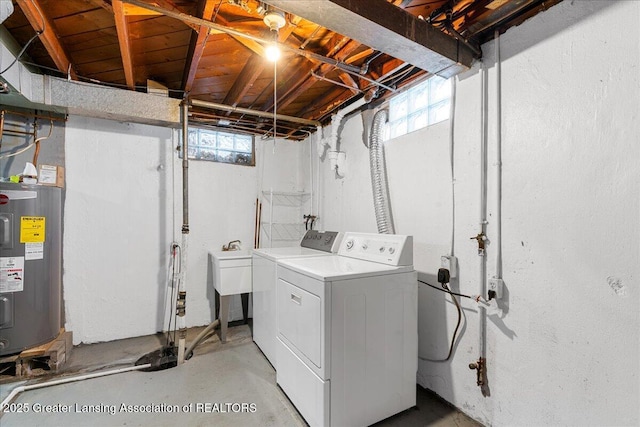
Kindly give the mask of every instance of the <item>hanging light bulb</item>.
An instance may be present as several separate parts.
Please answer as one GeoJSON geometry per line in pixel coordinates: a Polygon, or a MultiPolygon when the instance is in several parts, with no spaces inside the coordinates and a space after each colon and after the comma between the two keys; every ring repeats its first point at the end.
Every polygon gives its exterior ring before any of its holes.
{"type": "Polygon", "coordinates": [[[267,59],[272,62],[275,62],[280,58],[281,54],[280,50],[277,44],[277,32],[275,32],[276,38],[275,36],[276,39],[273,44],[268,45],[265,50],[265,54],[267,59]]]}
{"type": "Polygon", "coordinates": [[[265,54],[268,60],[274,62],[278,60],[281,55],[280,50],[278,46],[278,32],[280,28],[284,27],[286,20],[283,13],[274,10],[270,10],[263,19],[264,22],[270,29],[274,34],[274,43],[266,47],[265,54]]]}

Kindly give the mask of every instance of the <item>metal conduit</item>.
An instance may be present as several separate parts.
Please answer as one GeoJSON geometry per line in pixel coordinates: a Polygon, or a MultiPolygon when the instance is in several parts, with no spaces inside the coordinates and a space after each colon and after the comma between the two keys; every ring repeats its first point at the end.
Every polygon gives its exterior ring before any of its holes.
{"type": "MultiPolygon", "coordinates": [[[[233,106],[212,102],[193,99],[189,101],[191,105],[196,107],[216,109],[232,112],[235,112],[260,117],[272,119],[275,114],[272,113],[233,106]]],[[[316,127],[321,126],[321,122],[316,120],[312,120],[285,115],[280,114],[276,114],[276,119],[279,120],[303,124],[316,127]]]]}

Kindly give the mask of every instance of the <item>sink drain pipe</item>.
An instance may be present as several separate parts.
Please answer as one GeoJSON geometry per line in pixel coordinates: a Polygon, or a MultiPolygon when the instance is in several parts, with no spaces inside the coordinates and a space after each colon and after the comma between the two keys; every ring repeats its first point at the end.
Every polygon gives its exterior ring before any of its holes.
{"type": "Polygon", "coordinates": [[[18,395],[23,392],[47,387],[81,381],[101,377],[127,372],[147,369],[151,367],[151,364],[147,364],[143,365],[133,366],[118,369],[71,377],[35,384],[15,387],[5,399],[0,403],[0,408],[6,408],[9,403],[18,395]]]}

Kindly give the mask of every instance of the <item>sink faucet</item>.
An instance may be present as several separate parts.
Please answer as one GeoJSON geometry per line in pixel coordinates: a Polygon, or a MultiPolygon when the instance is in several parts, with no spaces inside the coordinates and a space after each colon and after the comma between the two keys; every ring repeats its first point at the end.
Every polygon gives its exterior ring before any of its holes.
{"type": "Polygon", "coordinates": [[[222,250],[225,251],[229,251],[240,250],[240,246],[241,242],[240,240],[232,240],[234,241],[230,241],[227,245],[223,245],[222,250]]]}

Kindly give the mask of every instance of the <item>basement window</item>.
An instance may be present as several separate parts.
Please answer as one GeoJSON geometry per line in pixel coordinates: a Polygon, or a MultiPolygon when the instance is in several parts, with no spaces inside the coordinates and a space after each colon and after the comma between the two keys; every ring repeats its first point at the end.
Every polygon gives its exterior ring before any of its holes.
{"type": "MultiPolygon", "coordinates": [[[[198,160],[202,160],[250,166],[255,166],[254,151],[254,137],[250,135],[229,132],[212,129],[190,127],[188,131],[189,142],[188,151],[188,155],[189,159],[198,160]]],[[[180,158],[182,155],[182,151],[180,151],[180,158]]]]}
{"type": "Polygon", "coordinates": [[[449,119],[450,107],[451,81],[437,76],[432,77],[391,98],[389,102],[389,135],[390,139],[409,133],[445,120],[449,119]]]}

